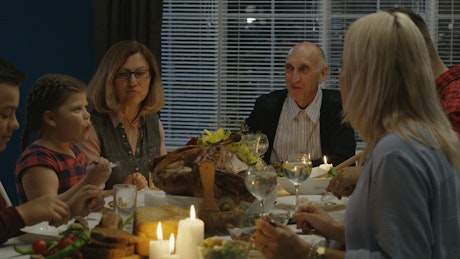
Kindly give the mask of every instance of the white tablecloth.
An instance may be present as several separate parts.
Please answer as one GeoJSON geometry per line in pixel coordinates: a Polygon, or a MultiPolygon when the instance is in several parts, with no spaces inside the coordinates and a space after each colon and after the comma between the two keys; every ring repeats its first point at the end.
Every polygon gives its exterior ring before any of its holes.
{"type": "MultiPolygon", "coordinates": [[[[41,232],[37,232],[37,227],[25,227],[26,233],[17,237],[12,238],[6,243],[0,247],[0,258],[5,259],[12,258],[17,259],[30,258],[28,255],[24,256],[20,255],[14,251],[13,244],[19,245],[22,247],[30,247],[33,241],[39,238],[51,240],[58,240],[58,236],[53,236],[48,232],[44,235],[38,234],[41,232]]],[[[329,212],[332,217],[338,221],[343,221],[345,212],[345,208],[347,200],[346,199],[339,201],[332,196],[312,195],[302,195],[300,199],[306,200],[322,202],[336,203],[341,206],[332,206],[329,212]]],[[[156,193],[152,196],[153,193],[149,192],[144,199],[145,190],[143,190],[138,192],[138,206],[144,206],[144,204],[158,203],[167,204],[166,197],[160,193],[156,193]],[[156,197],[155,202],[148,200],[152,197],[156,197]]],[[[317,235],[305,235],[296,230],[294,225],[289,225],[290,227],[301,235],[304,240],[311,243],[316,243],[323,246],[335,247],[341,245],[333,242],[327,242],[325,238],[317,235]]],[[[276,203],[280,204],[281,203],[290,205],[294,205],[295,196],[282,196],[276,198],[276,203]]],[[[91,227],[97,224],[101,216],[101,213],[92,213],[87,217],[90,227],[91,227]]],[[[256,251],[252,251],[249,257],[251,259],[256,259],[263,258],[260,253],[256,251]]],[[[109,197],[106,201],[110,201],[109,197]]]]}

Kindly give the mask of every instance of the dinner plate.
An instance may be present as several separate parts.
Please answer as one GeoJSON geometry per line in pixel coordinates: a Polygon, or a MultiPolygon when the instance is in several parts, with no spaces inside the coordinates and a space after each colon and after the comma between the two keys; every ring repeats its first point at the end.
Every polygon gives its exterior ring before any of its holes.
{"type": "MultiPolygon", "coordinates": [[[[332,210],[341,210],[345,209],[348,198],[343,198],[340,200],[331,194],[327,194],[321,195],[299,195],[299,202],[302,204],[306,204],[316,202],[325,210],[331,211],[332,210]]],[[[277,197],[276,202],[274,206],[275,208],[287,210],[291,211],[295,211],[295,201],[296,195],[291,195],[289,196],[285,196],[277,197]]]]}
{"type": "MultiPolygon", "coordinates": [[[[314,195],[323,194],[331,179],[332,178],[320,178],[310,177],[300,184],[299,189],[299,194],[306,195],[314,195]]],[[[278,177],[278,182],[280,186],[290,194],[295,194],[295,188],[293,183],[286,177],[278,177]]],[[[322,173],[314,173],[322,169],[319,169],[316,167],[312,169],[312,175],[314,174],[318,175],[322,173]]]]}
{"type": "MultiPolygon", "coordinates": [[[[42,222],[35,225],[29,226],[27,226],[21,229],[22,232],[34,234],[49,237],[60,237],[60,233],[66,230],[68,226],[74,222],[74,218],[67,223],[58,227],[51,226],[50,227],[49,222],[42,222]]],[[[90,213],[87,217],[88,224],[90,229],[94,228],[99,222],[102,215],[102,213],[98,212],[92,212],[94,213],[90,213]]]]}
{"type": "Polygon", "coordinates": [[[43,236],[52,237],[59,237],[59,235],[62,231],[66,230],[68,225],[62,225],[58,227],[51,226],[50,227],[49,222],[42,222],[35,225],[29,226],[27,226],[21,229],[22,232],[34,234],[43,236]]]}

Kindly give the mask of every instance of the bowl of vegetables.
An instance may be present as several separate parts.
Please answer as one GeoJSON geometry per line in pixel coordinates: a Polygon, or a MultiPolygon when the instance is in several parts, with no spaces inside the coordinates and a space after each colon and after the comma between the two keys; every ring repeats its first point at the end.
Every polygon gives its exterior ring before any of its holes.
{"type": "Polygon", "coordinates": [[[251,246],[249,242],[237,240],[228,240],[215,236],[214,237],[206,238],[197,248],[199,253],[200,259],[247,259],[251,246]]]}

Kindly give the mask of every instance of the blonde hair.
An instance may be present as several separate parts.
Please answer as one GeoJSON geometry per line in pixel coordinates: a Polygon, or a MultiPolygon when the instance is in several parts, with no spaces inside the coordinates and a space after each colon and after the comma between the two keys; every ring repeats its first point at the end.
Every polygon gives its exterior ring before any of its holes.
{"type": "Polygon", "coordinates": [[[154,57],[150,50],[144,45],[136,41],[121,41],[113,45],[105,54],[95,74],[88,85],[88,101],[95,110],[101,113],[109,113],[118,110],[119,105],[114,88],[114,78],[116,73],[131,55],[138,53],[142,54],[148,63],[151,71],[151,76],[149,92],[146,98],[141,105],[141,114],[145,114],[154,113],[160,111],[163,106],[165,101],[163,87],[159,69],[154,57]]]}
{"type": "Polygon", "coordinates": [[[380,12],[360,18],[352,24],[346,33],[343,56],[343,70],[342,78],[347,92],[344,105],[344,120],[350,122],[367,144],[363,154],[367,154],[373,149],[380,138],[387,132],[393,132],[409,143],[414,143],[415,140],[442,151],[456,168],[460,168],[460,163],[458,159],[460,152],[460,142],[438,101],[431,69],[428,51],[423,37],[419,30],[407,15],[397,12],[392,13],[380,12]]]}

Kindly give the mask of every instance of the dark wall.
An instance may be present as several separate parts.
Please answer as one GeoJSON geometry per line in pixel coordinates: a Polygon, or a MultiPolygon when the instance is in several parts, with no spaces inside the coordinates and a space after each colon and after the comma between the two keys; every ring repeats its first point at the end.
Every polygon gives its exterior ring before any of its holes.
{"type": "MultiPolygon", "coordinates": [[[[20,108],[17,113],[19,122],[24,125],[26,97],[34,81],[40,76],[46,73],[59,73],[68,74],[79,78],[87,83],[94,72],[93,31],[93,0],[0,0],[0,55],[14,64],[20,69],[28,74],[28,78],[21,88],[20,108]]],[[[20,136],[23,132],[21,127],[14,135],[4,152],[0,153],[0,178],[14,205],[18,203],[14,179],[14,164],[20,153],[20,136]]]]}

